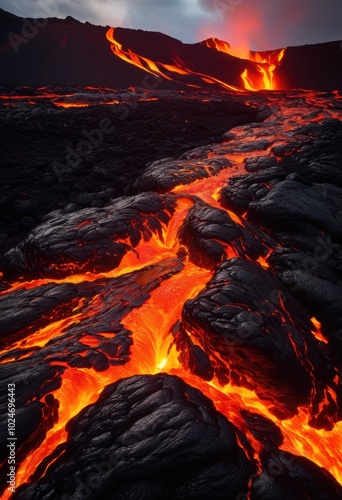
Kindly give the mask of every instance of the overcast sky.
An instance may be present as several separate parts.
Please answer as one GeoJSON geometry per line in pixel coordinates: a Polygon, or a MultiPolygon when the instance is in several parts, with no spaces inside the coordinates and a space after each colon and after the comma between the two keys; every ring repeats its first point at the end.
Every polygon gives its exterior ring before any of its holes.
{"type": "Polygon", "coordinates": [[[88,21],[96,24],[144,29],[162,32],[186,42],[192,43],[213,36],[223,39],[235,46],[244,46],[254,50],[265,50],[294,45],[298,45],[342,39],[342,0],[68,0],[0,0],[0,7],[23,17],[64,17],[70,15],[81,21],[88,21]]]}

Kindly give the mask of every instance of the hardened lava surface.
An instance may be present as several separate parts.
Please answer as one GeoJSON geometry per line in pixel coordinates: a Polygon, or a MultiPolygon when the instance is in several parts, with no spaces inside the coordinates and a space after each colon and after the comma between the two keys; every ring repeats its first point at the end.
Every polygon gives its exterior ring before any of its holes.
{"type": "MultiPolygon", "coordinates": [[[[0,99],[0,146],[2,153],[1,164],[0,209],[1,224],[0,237],[2,253],[19,242],[50,213],[57,209],[67,214],[89,207],[101,208],[114,199],[125,194],[133,194],[131,183],[144,171],[146,164],[168,157],[178,156],[188,150],[220,139],[221,135],[234,126],[258,120],[258,107],[246,105],[230,96],[223,94],[211,99],[206,92],[196,94],[168,91],[147,91],[138,88],[124,91],[90,88],[47,88],[39,90],[35,88],[7,87],[0,99]]],[[[152,182],[146,190],[155,190],[152,182]]]]}
{"type": "MultiPolygon", "coordinates": [[[[49,159],[36,195],[30,190],[27,201],[40,206],[31,228],[14,229],[2,258],[0,383],[3,406],[8,383],[16,383],[17,461],[17,488],[14,494],[3,488],[5,499],[116,499],[121,500],[232,499],[274,500],[305,499],[334,500],[342,496],[342,389],[341,384],[342,304],[342,130],[340,93],[282,92],[233,95],[155,91],[154,95],[141,92],[137,106],[75,169],[57,170],[61,178],[55,189],[46,172],[57,160],[58,134],[47,155],[49,159]],[[50,182],[52,197],[43,205],[44,182],[50,182]],[[113,153],[120,147],[125,158],[113,153]]],[[[49,129],[63,122],[73,131],[75,144],[83,138],[79,125],[86,116],[93,131],[97,120],[108,116],[111,104],[90,104],[87,110],[56,108],[53,102],[33,106],[25,124],[17,105],[1,111],[11,127],[37,125],[33,140],[48,145],[49,129]]],[[[15,167],[30,189],[29,168],[37,148],[31,145],[31,156],[15,167]]],[[[1,433],[1,478],[5,486],[7,469],[6,434],[1,433]]],[[[6,160],[4,170],[9,187],[15,176],[6,160]]],[[[10,207],[3,226],[9,228],[16,216],[10,207]]],[[[23,153],[25,139],[21,135],[17,156],[23,153]]],[[[134,103],[138,96],[125,94],[122,98],[134,103]]],[[[62,143],[70,136],[60,129],[62,143]]],[[[10,193],[21,192],[17,185],[10,193]]]]}

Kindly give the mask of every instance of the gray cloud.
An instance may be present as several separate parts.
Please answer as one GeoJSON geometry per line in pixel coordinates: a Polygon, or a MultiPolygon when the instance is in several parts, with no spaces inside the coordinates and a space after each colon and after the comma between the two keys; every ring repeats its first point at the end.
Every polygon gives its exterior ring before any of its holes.
{"type": "Polygon", "coordinates": [[[51,14],[43,17],[65,17],[69,15],[81,21],[88,21],[96,24],[137,28],[163,32],[186,42],[197,42],[195,34],[198,26],[205,22],[211,16],[209,12],[198,5],[198,0],[153,0],[29,0],[0,0],[0,7],[17,15],[31,17],[38,15],[44,15],[44,12],[51,14]]]}
{"type": "Polygon", "coordinates": [[[202,27],[202,32],[212,33],[233,43],[240,38],[245,37],[251,48],[263,50],[271,48],[310,43],[316,43],[342,39],[342,0],[198,0],[204,9],[216,13],[215,21],[209,25],[202,27]]]}
{"type": "Polygon", "coordinates": [[[256,50],[261,50],[291,45],[297,45],[342,39],[342,0],[191,0],[36,0],[0,0],[0,7],[20,16],[66,17],[70,15],[82,21],[88,21],[96,24],[137,28],[163,32],[185,42],[194,42],[209,36],[216,36],[226,40],[235,45],[244,45],[256,50]]]}
{"type": "Polygon", "coordinates": [[[205,22],[207,18],[211,18],[210,14],[199,6],[197,0],[175,0],[171,1],[147,0],[140,1],[134,0],[127,0],[124,2],[126,9],[126,14],[123,20],[125,27],[140,28],[156,31],[160,31],[164,33],[175,37],[183,41],[196,42],[196,37],[195,35],[197,26],[205,22]]]}

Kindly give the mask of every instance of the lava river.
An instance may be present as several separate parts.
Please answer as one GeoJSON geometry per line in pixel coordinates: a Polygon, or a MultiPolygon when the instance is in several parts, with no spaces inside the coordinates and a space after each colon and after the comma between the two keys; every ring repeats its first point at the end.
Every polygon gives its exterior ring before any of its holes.
{"type": "MultiPolygon", "coordinates": [[[[341,235],[341,173],[336,166],[341,156],[341,95],[293,92],[288,96],[270,93],[264,98],[260,122],[233,128],[221,142],[189,151],[177,159],[160,160],[149,165],[134,182],[135,195],[119,198],[102,208],[86,208],[69,215],[54,214],[30,233],[25,240],[5,254],[1,266],[3,283],[0,299],[2,318],[1,382],[4,395],[10,382],[16,385],[16,491],[13,495],[6,487],[8,467],[6,446],[1,450],[3,499],[84,498],[204,498],[339,498],[342,494],[342,400],[340,342],[341,317],[338,309],[341,257],[338,241],[341,235]]],[[[244,101],[253,106],[255,94],[244,94],[244,101]]],[[[139,59],[152,73],[162,70],[139,59]]],[[[111,30],[106,37],[115,42],[111,30]]],[[[116,42],[114,51],[123,50],[116,42]]]]}

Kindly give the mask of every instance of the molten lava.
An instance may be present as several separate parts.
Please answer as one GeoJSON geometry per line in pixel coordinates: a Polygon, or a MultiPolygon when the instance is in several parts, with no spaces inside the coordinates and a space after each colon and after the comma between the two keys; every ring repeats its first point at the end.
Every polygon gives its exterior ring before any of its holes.
{"type": "Polygon", "coordinates": [[[259,90],[276,90],[281,89],[275,78],[275,70],[281,63],[285,54],[285,49],[279,49],[267,55],[257,52],[250,52],[249,60],[257,63],[257,71],[261,74],[262,78],[262,83],[256,79],[254,84],[253,81],[251,81],[247,70],[241,75],[245,85],[245,89],[254,91],[259,90]]]}
{"type": "Polygon", "coordinates": [[[245,89],[249,91],[268,90],[278,90],[280,87],[275,78],[275,73],[276,67],[280,65],[285,54],[285,49],[281,49],[266,53],[250,51],[245,51],[244,49],[234,48],[227,43],[216,38],[212,38],[205,41],[204,44],[208,47],[227,54],[244,59],[247,59],[256,64],[256,69],[257,71],[250,75],[247,69],[241,74],[245,89]]]}
{"type": "MultiPolygon", "coordinates": [[[[100,310],[110,311],[113,305],[100,291],[91,297],[88,290],[107,280],[122,279],[136,272],[136,282],[144,286],[154,279],[157,285],[144,292],[143,299],[131,304],[130,290],[122,298],[121,305],[128,308],[119,324],[132,334],[132,343],[127,362],[119,349],[116,362],[101,371],[91,367],[72,367],[65,362],[47,357],[47,362],[61,371],[61,384],[52,392],[59,415],[45,434],[36,438],[35,446],[18,466],[17,485],[43,477],[47,468],[58,456],[58,446],[67,440],[66,424],[88,405],[96,402],[105,386],[123,378],[139,374],[155,374],[161,371],[178,376],[213,400],[217,409],[245,434],[254,451],[254,458],[258,461],[262,447],[248,429],[240,411],[246,409],[264,416],[276,424],[284,436],[282,450],[307,457],[330,472],[342,484],[342,422],[336,423],[332,431],[314,429],[308,425],[309,415],[308,407],[302,406],[293,418],[282,419],[271,411],[271,402],[260,398],[254,391],[233,382],[222,384],[215,375],[209,382],[191,373],[185,360],[187,355],[177,350],[173,328],[181,320],[184,303],[194,298],[202,291],[213,276],[213,270],[195,265],[179,240],[180,229],[189,212],[198,201],[225,212],[241,231],[247,227],[244,216],[222,207],[218,200],[221,189],[231,177],[246,174],[245,161],[249,159],[265,156],[265,149],[244,151],[239,142],[240,127],[235,127],[235,138],[223,143],[221,156],[229,160],[232,166],[211,177],[175,187],[168,193],[175,198],[175,210],[167,213],[169,220],[162,219],[162,230],[154,229],[134,246],[128,237],[119,241],[130,248],[116,268],[108,272],[84,272],[72,266],[68,267],[70,274],[62,279],[39,279],[32,281],[14,283],[0,295],[23,292],[53,284],[84,285],[87,293],[83,299],[74,301],[64,317],[51,316],[45,326],[36,326],[27,337],[13,341],[1,354],[7,356],[2,363],[15,359],[18,363],[38,351],[43,352],[53,340],[65,338],[75,326],[85,323],[85,327],[80,342],[86,348],[101,349],[101,340],[115,338],[104,326],[99,337],[92,334],[91,326],[100,310]],[[162,276],[156,266],[168,271],[162,276]],[[179,265],[179,272],[173,271],[179,265]]],[[[114,54],[149,73],[169,79],[175,75],[189,74],[190,70],[177,65],[172,66],[153,61],[133,53],[115,40],[113,27],[106,32],[114,54]]],[[[251,54],[249,59],[257,62],[264,88],[275,89],[274,71],[284,55],[283,49],[265,57],[261,54],[251,54]]],[[[265,122],[264,133],[272,136],[272,145],[282,145],[289,133],[298,127],[297,115],[281,131],[273,121],[265,122]]],[[[254,259],[258,266],[269,269],[268,257],[272,250],[266,241],[267,251],[254,259]]],[[[319,322],[312,317],[314,341],[324,344],[328,341],[321,335],[319,322]]],[[[246,70],[242,76],[246,90],[258,90],[258,86],[246,70]]],[[[230,53],[230,46],[213,38],[208,47],[230,53]]],[[[242,140],[242,147],[253,144],[258,137],[250,128],[242,140]]],[[[226,261],[237,255],[232,246],[225,242],[226,261]]],[[[316,117],[317,123],[326,119],[329,111],[321,108],[316,117]]],[[[285,314],[275,320],[290,324],[289,316],[285,314]]],[[[87,228],[91,223],[85,220],[76,229],[87,228]]],[[[36,402],[45,403],[45,396],[41,396],[36,402]]],[[[301,360],[305,353],[295,352],[301,360]]],[[[326,397],[334,398],[332,391],[326,397]]],[[[7,491],[3,498],[10,497],[7,491]]],[[[298,349],[294,341],[293,350],[298,349]]],[[[284,115],[290,111],[283,109],[284,115]]]]}
{"type": "MultiPolygon", "coordinates": [[[[218,79],[208,74],[204,74],[191,69],[177,55],[173,57],[173,64],[164,63],[159,61],[154,61],[141,55],[134,53],[131,49],[127,48],[125,49],[115,38],[115,28],[110,28],[107,32],[106,36],[108,41],[111,43],[111,49],[113,53],[124,61],[156,77],[179,83],[183,82],[178,78],[183,75],[198,78],[200,82],[205,82],[213,85],[217,85],[228,91],[233,91],[238,92],[242,90],[235,86],[230,85],[226,82],[218,79]]],[[[186,83],[187,86],[192,87],[199,88],[199,86],[194,84],[186,83]]]]}

